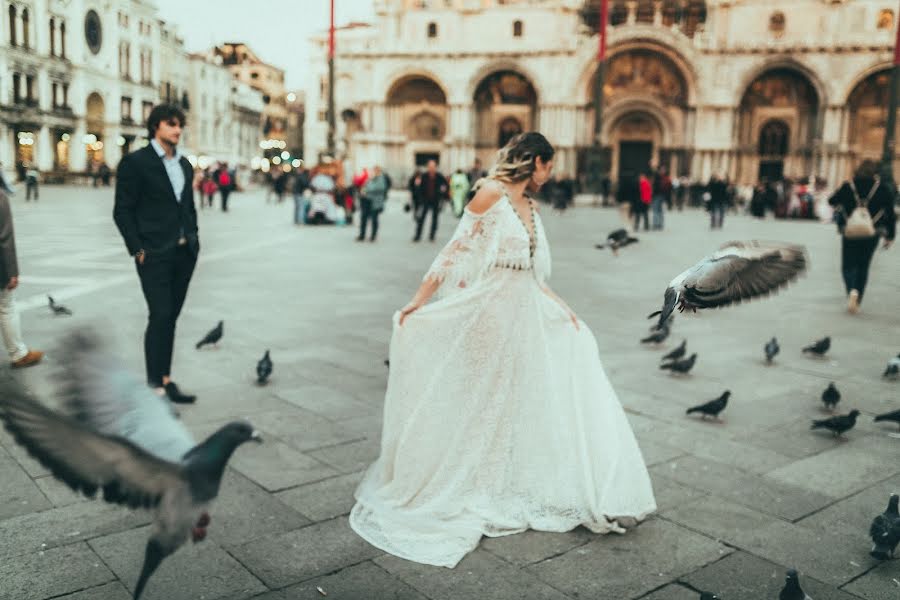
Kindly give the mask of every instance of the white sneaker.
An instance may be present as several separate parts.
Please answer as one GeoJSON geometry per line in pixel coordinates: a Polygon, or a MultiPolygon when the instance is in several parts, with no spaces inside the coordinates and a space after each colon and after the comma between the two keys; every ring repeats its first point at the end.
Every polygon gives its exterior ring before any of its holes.
{"type": "Polygon", "coordinates": [[[848,301],[848,312],[852,314],[856,314],[860,311],[859,298],[859,293],[856,289],[852,289],[849,294],[848,301]]]}

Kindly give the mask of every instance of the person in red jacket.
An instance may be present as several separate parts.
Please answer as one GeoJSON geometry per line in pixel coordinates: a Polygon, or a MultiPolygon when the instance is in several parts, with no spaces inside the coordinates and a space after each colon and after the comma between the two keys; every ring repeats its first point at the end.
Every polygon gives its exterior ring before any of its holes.
{"type": "Polygon", "coordinates": [[[639,202],[634,203],[634,229],[636,232],[639,228],[640,220],[643,219],[644,227],[645,231],[649,229],[649,222],[648,215],[649,209],[652,199],[652,187],[650,182],[646,175],[642,173],[639,177],[638,185],[639,197],[639,202]]]}

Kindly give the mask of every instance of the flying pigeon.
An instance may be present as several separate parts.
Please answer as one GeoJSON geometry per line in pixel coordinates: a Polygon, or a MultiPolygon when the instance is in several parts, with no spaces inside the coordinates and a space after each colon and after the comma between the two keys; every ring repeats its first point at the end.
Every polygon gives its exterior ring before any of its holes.
{"type": "Polygon", "coordinates": [[[822,356],[830,349],[831,341],[830,337],[827,336],[802,349],[802,353],[810,353],[818,356],[822,356]]]}
{"type": "Polygon", "coordinates": [[[875,422],[883,422],[892,421],[898,423],[900,426],[900,410],[896,410],[878,415],[874,419],[875,422]]]}
{"type": "Polygon", "coordinates": [[[55,476],[75,491],[93,498],[100,489],[106,502],[155,510],[154,526],[146,547],[144,564],[135,587],[134,598],[139,599],[148,580],[164,558],[173,553],[191,537],[195,543],[205,538],[211,502],[216,498],[227,462],[238,446],[250,440],[261,441],[259,434],[247,422],[233,422],[224,426],[198,445],[170,410],[168,403],[122,367],[90,332],[78,331],[64,339],[60,349],[62,370],[57,377],[57,394],[64,413],[54,412],[33,398],[23,386],[11,377],[3,381],[0,396],[0,418],[15,440],[55,476]]]}
{"type": "Polygon", "coordinates": [[[217,345],[223,335],[223,331],[224,321],[220,320],[215,328],[214,328],[207,333],[205,337],[196,344],[196,348],[199,349],[206,345],[217,345]]]}
{"type": "Polygon", "coordinates": [[[885,378],[897,379],[900,374],[900,353],[897,356],[890,359],[882,376],[885,378]]]}
{"type": "Polygon", "coordinates": [[[874,545],[869,555],[879,560],[887,560],[893,557],[894,552],[900,543],[900,512],[898,512],[898,504],[900,497],[896,494],[891,494],[887,508],[885,512],[875,517],[870,527],[869,533],[874,545]]]}
{"type": "Polygon", "coordinates": [[[56,303],[53,297],[48,295],[48,305],[52,312],[56,315],[63,315],[70,316],[73,314],[71,310],[64,306],[56,303]]]}
{"type": "Polygon", "coordinates": [[[800,585],[797,571],[793,569],[789,569],[786,574],[786,582],[779,595],[779,600],[812,600],[809,596],[805,594],[800,585]]]}
{"type": "Polygon", "coordinates": [[[682,340],[684,341],[676,348],[661,358],[662,361],[675,360],[679,359],[685,356],[686,352],[686,340],[682,340]]]}
{"type": "Polygon", "coordinates": [[[731,392],[726,390],[721,396],[716,399],[700,405],[689,408],[686,412],[686,414],[701,413],[702,417],[704,420],[709,417],[719,418],[719,414],[726,408],[731,392]]]}
{"type": "Polygon", "coordinates": [[[767,364],[771,364],[774,358],[780,351],[780,347],[775,337],[773,337],[765,346],[764,348],[766,359],[767,364]]]}
{"type": "Polygon", "coordinates": [[[266,350],[264,356],[258,361],[256,369],[257,377],[257,382],[260,386],[266,384],[273,371],[273,364],[270,357],[270,351],[266,350]]]}
{"type": "Polygon", "coordinates": [[[649,343],[660,344],[669,336],[670,332],[668,325],[663,326],[653,331],[647,336],[641,339],[641,343],[649,343]]]}
{"type": "Polygon", "coordinates": [[[612,250],[613,254],[617,255],[619,249],[628,245],[639,242],[637,238],[629,236],[627,231],[624,229],[616,229],[607,236],[605,244],[596,244],[594,248],[602,249],[608,247],[612,250]]]}
{"type": "Polygon", "coordinates": [[[690,357],[677,360],[666,363],[660,365],[660,369],[672,371],[674,373],[687,374],[693,367],[696,361],[697,353],[693,353],[690,357]]]}
{"type": "Polygon", "coordinates": [[[719,307],[769,294],[794,280],[807,269],[808,261],[804,247],[787,243],[749,241],[745,242],[731,242],[723,246],[719,250],[683,272],[672,280],[665,292],[662,309],[651,314],[648,318],[659,316],[659,325],[663,324],[677,307],[680,311],[719,307]]]}
{"type": "Polygon", "coordinates": [[[841,398],[841,394],[832,381],[827,388],[823,392],[821,398],[823,403],[827,409],[833,412],[841,398]]]}
{"type": "Polygon", "coordinates": [[[811,429],[826,429],[831,430],[835,437],[842,436],[842,434],[851,429],[855,426],[856,420],[860,413],[859,411],[855,409],[846,415],[839,415],[831,417],[827,419],[819,420],[814,420],[811,429]]]}

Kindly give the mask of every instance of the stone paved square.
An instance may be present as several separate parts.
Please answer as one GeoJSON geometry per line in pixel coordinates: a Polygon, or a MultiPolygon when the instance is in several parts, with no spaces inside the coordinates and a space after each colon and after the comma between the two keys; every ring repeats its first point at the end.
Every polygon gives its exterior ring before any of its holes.
{"type": "MultiPolygon", "coordinates": [[[[786,568],[797,566],[813,598],[880,600],[900,597],[900,559],[879,565],[868,556],[867,524],[900,485],[900,440],[887,436],[897,428],[871,422],[874,413],[900,407],[900,384],[880,379],[885,360],[898,352],[899,250],[877,253],[862,314],[851,318],[845,309],[839,271],[839,242],[832,225],[727,216],[724,230],[711,232],[703,212],[669,213],[665,232],[639,233],[640,243],[614,257],[592,246],[621,223],[618,211],[581,205],[561,215],[542,209],[554,258],[553,287],[595,331],[603,361],[650,464],[661,512],[629,535],[601,537],[580,529],[562,535],[536,532],[485,541],[454,570],[426,567],[387,555],[355,536],[347,523],[354,488],[378,451],[391,313],[407,301],[456,222],[445,209],[437,243],[411,244],[412,225],[399,192],[389,201],[378,243],[355,244],[355,228],[292,226],[292,203],[267,204],[261,189],[234,194],[231,212],[200,211],[201,258],[179,323],[173,375],[182,387],[199,395],[198,405],[182,408],[182,419],[198,437],[235,418],[249,418],[265,433],[267,444],[237,451],[225,480],[206,543],[181,550],[150,582],[146,598],[217,600],[321,598],[360,599],[508,599],[690,600],[700,588],[718,592],[723,600],[775,598],[786,568]],[[702,314],[677,316],[671,339],[656,349],[638,344],[669,280],[692,262],[731,239],[784,239],[808,246],[812,266],[806,278],[769,300],[702,314]],[[839,410],[859,409],[864,413],[845,443],[809,429],[810,420],[822,416],[818,397],[830,380],[845,394],[839,410]],[[658,358],[683,340],[700,356],[692,375],[677,379],[657,370],[658,358]],[[734,393],[721,425],[684,416],[685,408],[718,395],[726,388],[734,393]],[[276,371],[267,388],[253,385],[255,361],[270,348],[276,371]],[[822,361],[801,356],[802,345],[831,334],[834,347],[822,361]],[[226,332],[219,347],[195,351],[193,344],[221,318],[226,332]],[[763,366],[762,345],[777,334],[783,350],[772,367],[763,366]]],[[[132,370],[142,375],[142,343],[146,311],[137,278],[111,219],[112,191],[47,185],[36,204],[12,199],[22,279],[17,295],[26,342],[49,353],[44,364],[17,374],[39,395],[51,389],[55,342],[68,329],[89,324],[103,329],[132,370]],[[73,310],[74,317],[53,317],[45,305],[48,292],[73,310]]],[[[143,553],[148,515],[76,497],[0,431],[0,600],[119,600],[131,596],[143,553]]]]}

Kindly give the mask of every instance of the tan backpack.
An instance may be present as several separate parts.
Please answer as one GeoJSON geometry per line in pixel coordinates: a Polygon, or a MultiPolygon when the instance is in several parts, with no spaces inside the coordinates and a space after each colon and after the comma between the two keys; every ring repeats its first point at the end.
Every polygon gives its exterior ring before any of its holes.
{"type": "Polygon", "coordinates": [[[848,217],[844,229],[844,237],[848,239],[858,239],[875,237],[877,233],[875,227],[875,223],[879,220],[882,215],[882,211],[878,211],[873,219],[868,209],[868,204],[873,197],[880,184],[880,179],[876,177],[874,184],[866,197],[865,201],[861,200],[854,183],[851,178],[848,182],[855,198],[857,206],[848,217]]]}

